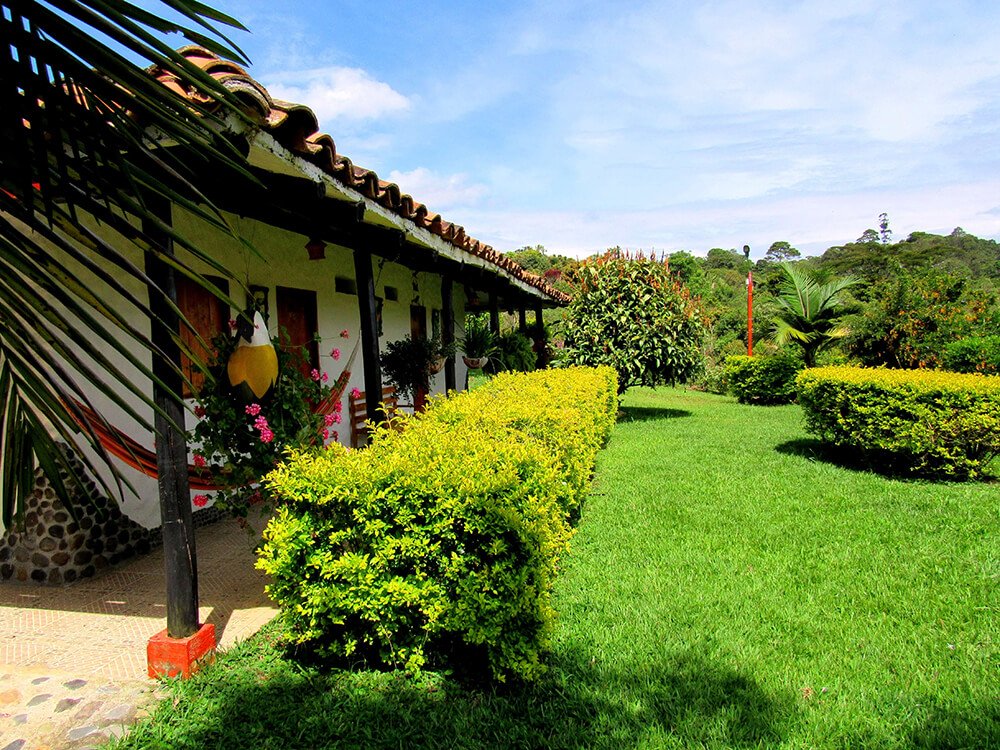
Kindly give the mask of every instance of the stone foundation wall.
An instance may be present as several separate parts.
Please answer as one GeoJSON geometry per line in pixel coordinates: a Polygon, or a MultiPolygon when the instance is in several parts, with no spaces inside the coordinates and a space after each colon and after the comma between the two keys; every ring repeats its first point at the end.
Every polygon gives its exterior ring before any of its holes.
{"type": "MultiPolygon", "coordinates": [[[[77,521],[72,518],[41,471],[36,470],[34,489],[25,502],[24,528],[13,527],[0,536],[0,577],[4,580],[33,581],[44,584],[64,584],[92,576],[98,571],[135,555],[148,552],[154,543],[149,531],[125,517],[114,502],[100,495],[94,482],[88,478],[85,482],[88,493],[97,499],[93,505],[79,506],[77,521]]],[[[65,475],[61,478],[71,493],[82,497],[75,479],[65,475]]],[[[74,461],[78,475],[83,475],[83,465],[74,461]]]]}

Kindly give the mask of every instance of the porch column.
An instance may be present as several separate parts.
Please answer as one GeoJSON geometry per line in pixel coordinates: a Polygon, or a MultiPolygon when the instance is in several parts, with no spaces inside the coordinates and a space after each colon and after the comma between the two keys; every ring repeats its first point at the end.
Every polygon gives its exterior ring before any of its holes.
{"type": "MultiPolygon", "coordinates": [[[[445,274],[442,278],[442,343],[445,347],[455,343],[453,295],[453,279],[445,274]]],[[[456,358],[453,352],[445,361],[445,385],[447,391],[457,390],[456,373],[456,358]]]]}
{"type": "MultiPolygon", "coordinates": [[[[179,331],[179,317],[169,303],[177,304],[174,270],[152,251],[145,253],[145,270],[152,284],[149,288],[149,305],[152,313],[151,342],[163,353],[162,357],[153,356],[152,373],[163,384],[153,383],[153,398],[159,410],[154,415],[155,442],[166,581],[167,611],[167,633],[170,638],[188,638],[199,630],[198,613],[197,565],[187,465],[187,446],[184,432],[185,414],[180,398],[183,381],[180,371],[180,351],[174,337],[179,331]]],[[[143,222],[143,231],[154,245],[166,256],[173,256],[172,241],[168,234],[150,222],[143,222]]],[[[156,198],[146,200],[166,225],[172,220],[170,202],[156,198]]]]}
{"type": "Polygon", "coordinates": [[[495,334],[499,334],[500,330],[499,319],[499,311],[497,294],[495,290],[490,290],[489,295],[490,330],[495,334]]]}
{"type": "Polygon", "coordinates": [[[382,380],[377,323],[377,314],[371,254],[366,250],[354,249],[354,259],[360,319],[361,343],[363,358],[367,418],[374,423],[384,422],[384,416],[379,408],[382,398],[382,380]]]}
{"type": "Polygon", "coordinates": [[[518,329],[521,334],[525,334],[527,330],[526,311],[524,302],[523,301],[519,303],[518,314],[518,329]]]}
{"type": "Polygon", "coordinates": [[[543,325],[543,311],[542,307],[541,302],[537,302],[535,308],[535,323],[540,329],[543,325]]]}

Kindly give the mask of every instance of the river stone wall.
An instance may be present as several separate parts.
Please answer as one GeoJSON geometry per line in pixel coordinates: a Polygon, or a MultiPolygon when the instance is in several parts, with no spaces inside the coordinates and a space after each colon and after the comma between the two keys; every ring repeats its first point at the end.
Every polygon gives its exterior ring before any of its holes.
{"type": "MultiPolygon", "coordinates": [[[[86,489],[97,502],[91,507],[81,507],[75,522],[58,498],[39,468],[35,474],[35,487],[25,503],[24,529],[10,528],[0,538],[0,580],[33,581],[42,584],[64,584],[92,576],[98,571],[135,555],[145,553],[160,539],[151,539],[151,532],[123,516],[115,503],[102,496],[91,479],[85,478],[86,489]]],[[[69,491],[80,496],[79,486],[74,479],[64,474],[62,478],[69,491]]],[[[82,463],[73,458],[78,475],[84,475],[82,463]]]]}

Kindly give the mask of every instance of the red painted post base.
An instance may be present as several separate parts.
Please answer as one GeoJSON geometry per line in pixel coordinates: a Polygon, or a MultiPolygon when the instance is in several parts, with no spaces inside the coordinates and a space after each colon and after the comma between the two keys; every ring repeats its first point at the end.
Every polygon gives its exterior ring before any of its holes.
{"type": "Polygon", "coordinates": [[[216,641],[214,624],[204,624],[193,634],[184,638],[170,638],[165,629],[150,638],[147,645],[148,674],[150,678],[171,677],[179,675],[186,680],[203,664],[213,663],[215,657],[216,641]]]}

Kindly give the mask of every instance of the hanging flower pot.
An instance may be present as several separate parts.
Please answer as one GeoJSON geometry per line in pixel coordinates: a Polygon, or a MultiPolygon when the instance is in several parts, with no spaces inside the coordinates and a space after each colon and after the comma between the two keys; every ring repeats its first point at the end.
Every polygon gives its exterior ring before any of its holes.
{"type": "Polygon", "coordinates": [[[430,374],[437,374],[441,372],[444,367],[446,361],[444,357],[441,357],[434,362],[431,366],[429,370],[430,374]]]}
{"type": "Polygon", "coordinates": [[[475,357],[463,356],[462,359],[466,366],[470,369],[482,369],[487,363],[489,358],[485,356],[479,357],[475,357]]]}

